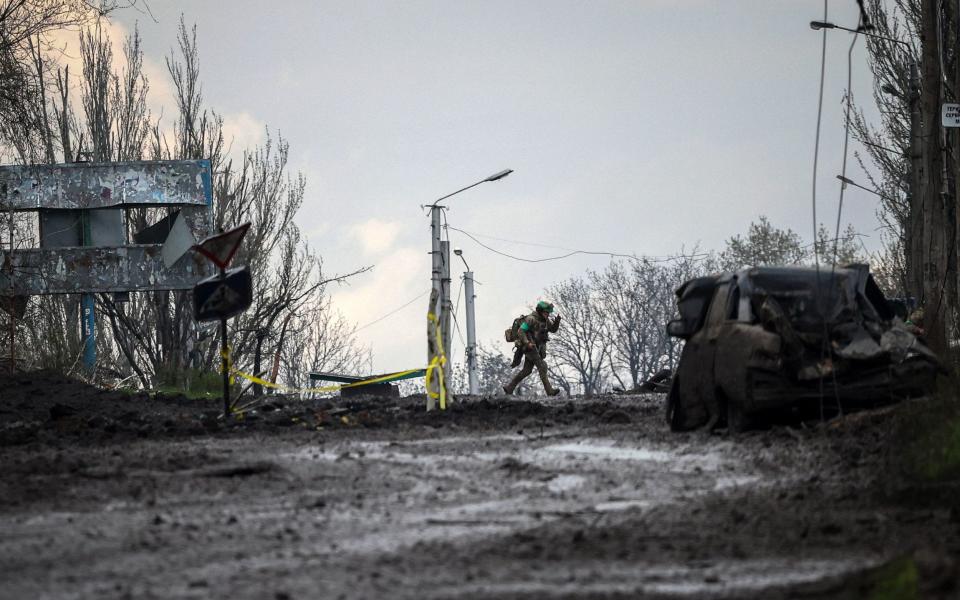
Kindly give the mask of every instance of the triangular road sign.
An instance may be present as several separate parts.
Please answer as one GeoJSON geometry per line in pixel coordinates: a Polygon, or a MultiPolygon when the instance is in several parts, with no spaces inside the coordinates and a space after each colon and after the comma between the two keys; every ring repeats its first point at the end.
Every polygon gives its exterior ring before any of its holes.
{"type": "Polygon", "coordinates": [[[210,260],[221,269],[226,269],[230,263],[251,224],[248,222],[233,229],[207,238],[194,247],[195,249],[210,260]]]}
{"type": "Polygon", "coordinates": [[[225,319],[236,315],[247,309],[252,304],[252,278],[248,267],[244,266],[232,269],[226,272],[224,277],[216,275],[200,281],[194,288],[193,293],[194,317],[199,321],[205,321],[225,319]]]}

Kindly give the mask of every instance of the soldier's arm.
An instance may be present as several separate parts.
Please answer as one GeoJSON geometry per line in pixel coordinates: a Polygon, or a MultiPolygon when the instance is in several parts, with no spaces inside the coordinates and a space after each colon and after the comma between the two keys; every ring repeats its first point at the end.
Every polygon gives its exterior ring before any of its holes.
{"type": "Polygon", "coordinates": [[[558,314],[557,317],[552,321],[548,327],[548,331],[551,333],[555,333],[559,328],[561,318],[558,314]]]}
{"type": "Polygon", "coordinates": [[[521,324],[518,330],[518,337],[520,341],[523,345],[525,347],[529,344],[533,343],[532,335],[532,331],[530,326],[526,320],[521,324]]]}

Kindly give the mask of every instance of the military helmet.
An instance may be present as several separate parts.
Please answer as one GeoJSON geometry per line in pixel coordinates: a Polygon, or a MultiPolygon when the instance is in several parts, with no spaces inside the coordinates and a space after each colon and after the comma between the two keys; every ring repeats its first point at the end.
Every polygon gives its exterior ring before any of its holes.
{"type": "Polygon", "coordinates": [[[554,308],[553,304],[542,300],[536,304],[536,310],[541,311],[548,313],[553,313],[554,308]]]}

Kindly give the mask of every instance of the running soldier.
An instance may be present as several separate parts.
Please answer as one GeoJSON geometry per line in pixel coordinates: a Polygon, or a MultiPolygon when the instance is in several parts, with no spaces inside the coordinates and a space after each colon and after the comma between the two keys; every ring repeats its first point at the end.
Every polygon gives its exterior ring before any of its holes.
{"type": "Polygon", "coordinates": [[[538,301],[534,312],[525,317],[517,332],[516,349],[518,357],[522,353],[524,360],[523,368],[510,382],[502,387],[507,394],[512,394],[521,381],[533,372],[534,366],[538,371],[547,396],[554,396],[560,393],[549,382],[545,360],[546,354],[546,345],[549,338],[549,333],[555,333],[559,327],[561,318],[558,314],[552,321],[549,316],[553,311],[553,304],[543,301],[538,301]]]}

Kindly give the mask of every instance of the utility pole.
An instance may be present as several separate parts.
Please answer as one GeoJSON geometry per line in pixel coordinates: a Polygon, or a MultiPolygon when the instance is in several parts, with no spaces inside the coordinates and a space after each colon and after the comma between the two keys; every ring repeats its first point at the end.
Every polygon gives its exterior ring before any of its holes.
{"type": "Polygon", "coordinates": [[[440,247],[441,267],[441,284],[440,319],[443,351],[447,358],[444,368],[444,380],[448,386],[451,381],[451,325],[452,303],[450,288],[451,277],[450,270],[450,254],[449,241],[443,240],[440,247]]]}
{"type": "Polygon", "coordinates": [[[479,395],[479,383],[477,369],[476,342],[475,310],[474,275],[464,257],[461,249],[457,248],[453,251],[462,259],[467,270],[463,273],[466,314],[467,342],[466,352],[469,387],[469,394],[474,395],[479,395]]]}
{"type": "Polygon", "coordinates": [[[919,70],[916,60],[911,59],[907,97],[910,120],[910,142],[909,146],[910,176],[909,207],[910,205],[909,226],[907,233],[908,271],[910,276],[909,291],[918,303],[923,296],[922,259],[923,238],[922,215],[923,196],[920,177],[922,166],[920,95],[919,70]]]}
{"type": "Polygon", "coordinates": [[[467,346],[466,354],[467,359],[469,386],[469,391],[471,395],[479,395],[479,385],[477,369],[476,341],[475,320],[475,301],[473,271],[466,271],[464,274],[464,287],[466,308],[467,346]]]}
{"type": "MultiPolygon", "coordinates": [[[[439,320],[440,314],[440,309],[444,304],[442,293],[441,234],[441,211],[445,208],[435,203],[430,206],[431,224],[431,257],[432,265],[431,270],[432,290],[430,296],[430,305],[427,311],[439,320]]],[[[435,407],[434,397],[440,393],[440,382],[435,375],[429,379],[430,385],[427,391],[427,410],[431,410],[435,407]]],[[[442,335],[432,343],[428,343],[428,350],[427,365],[433,364],[434,360],[438,358],[439,352],[437,345],[442,343],[442,335]]],[[[428,340],[434,338],[439,327],[432,323],[428,323],[428,340]]],[[[444,354],[447,349],[443,349],[444,354]]]]}
{"type": "MultiPolygon", "coordinates": [[[[447,360],[443,367],[443,378],[445,383],[450,382],[450,373],[451,367],[449,358],[450,342],[450,326],[452,302],[450,296],[450,264],[449,242],[441,239],[441,213],[446,207],[435,204],[430,207],[431,212],[432,264],[432,289],[436,291],[437,302],[430,307],[430,312],[435,315],[439,323],[440,338],[435,341],[441,345],[440,351],[447,356],[447,360]]],[[[439,387],[439,381],[433,377],[431,383],[439,387]]],[[[432,389],[427,392],[439,393],[439,389],[432,389]]],[[[432,361],[434,357],[428,355],[428,361],[432,361]]],[[[437,328],[433,328],[434,336],[437,328]]]]}
{"type": "Polygon", "coordinates": [[[920,146],[922,158],[919,178],[920,190],[921,248],[919,270],[922,281],[921,303],[924,310],[924,326],[928,343],[931,349],[942,354],[946,349],[946,286],[949,267],[948,236],[947,228],[949,209],[942,191],[943,166],[942,149],[942,126],[939,118],[942,93],[941,49],[939,38],[940,4],[938,0],[921,0],[921,64],[920,109],[922,117],[920,146]]]}
{"type": "MultiPolygon", "coordinates": [[[[450,318],[452,306],[450,295],[450,265],[449,242],[441,239],[441,213],[446,207],[438,204],[443,200],[480,184],[499,180],[512,173],[512,169],[506,169],[477,182],[442,197],[429,205],[431,221],[431,280],[432,290],[428,312],[438,319],[440,335],[433,345],[429,342],[436,334],[437,327],[432,323],[428,324],[428,348],[427,365],[433,364],[439,351],[436,344],[442,344],[442,351],[445,356],[449,353],[450,337],[450,318]]],[[[434,406],[432,394],[439,394],[439,383],[436,377],[431,377],[431,385],[428,391],[427,410],[432,410],[434,406]]],[[[444,367],[443,377],[445,384],[449,382],[450,366],[449,355],[444,367]]]]}

